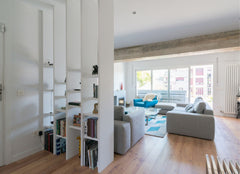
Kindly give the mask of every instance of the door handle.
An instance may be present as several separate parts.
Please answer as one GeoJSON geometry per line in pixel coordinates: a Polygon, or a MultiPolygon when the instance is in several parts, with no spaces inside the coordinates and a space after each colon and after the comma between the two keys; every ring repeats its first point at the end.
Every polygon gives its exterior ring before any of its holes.
{"type": "Polygon", "coordinates": [[[3,86],[4,85],[0,84],[0,101],[2,101],[3,91],[3,86]]]}

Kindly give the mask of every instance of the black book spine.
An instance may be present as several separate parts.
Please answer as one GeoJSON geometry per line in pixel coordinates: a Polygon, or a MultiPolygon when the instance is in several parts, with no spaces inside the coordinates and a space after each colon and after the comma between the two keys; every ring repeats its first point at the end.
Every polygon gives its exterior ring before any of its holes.
{"type": "Polygon", "coordinates": [[[51,134],[50,137],[50,152],[54,153],[53,152],[53,134],[51,134]]]}
{"type": "Polygon", "coordinates": [[[45,143],[44,149],[47,150],[48,150],[48,132],[45,132],[44,135],[44,145],[45,143]]]}

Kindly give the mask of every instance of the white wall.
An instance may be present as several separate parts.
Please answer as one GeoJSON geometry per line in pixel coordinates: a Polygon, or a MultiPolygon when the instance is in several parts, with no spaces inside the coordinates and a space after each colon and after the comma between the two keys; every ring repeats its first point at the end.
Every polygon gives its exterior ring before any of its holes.
{"type": "MultiPolygon", "coordinates": [[[[31,3],[38,1],[0,0],[0,22],[6,24],[5,53],[6,66],[5,79],[6,98],[5,113],[5,148],[5,163],[7,164],[20,159],[36,152],[40,151],[43,147],[40,142],[40,138],[33,133],[42,128],[41,104],[40,90],[41,78],[40,64],[41,54],[41,42],[42,36],[40,30],[42,26],[40,22],[38,3],[31,3]],[[20,95],[18,93],[19,91],[25,93],[20,95]]],[[[59,44],[60,40],[58,40],[58,47],[54,48],[60,48],[62,52],[59,52],[58,58],[65,59],[65,45],[59,44]]],[[[58,26],[63,28],[58,36],[64,32],[65,32],[65,27],[59,24],[58,26]]],[[[51,8],[51,6],[44,4],[41,9],[46,7],[51,8]]],[[[65,67],[64,61],[61,66],[65,67]]],[[[61,8],[64,9],[64,4],[61,8]]],[[[66,77],[62,77],[63,80],[66,77]]]]}
{"type": "Polygon", "coordinates": [[[125,76],[124,71],[125,71],[124,64],[125,63],[114,63],[114,90],[120,90],[121,84],[123,84],[123,89],[125,89],[125,78],[124,74],[125,76]]]}
{"type": "Polygon", "coordinates": [[[147,61],[127,62],[125,64],[125,88],[127,92],[127,102],[132,102],[135,97],[136,93],[136,83],[135,74],[136,70],[153,69],[179,68],[194,65],[201,65],[214,64],[214,84],[213,88],[214,93],[213,106],[215,115],[222,115],[231,116],[233,115],[228,115],[221,112],[224,111],[225,95],[225,82],[226,78],[225,76],[226,66],[229,64],[240,64],[240,50],[235,52],[223,53],[194,56],[167,59],[151,60],[147,61]],[[218,59],[218,65],[217,62],[217,57],[218,59]]]}
{"type": "Polygon", "coordinates": [[[6,72],[5,76],[6,82],[5,86],[6,90],[6,110],[5,114],[6,122],[7,153],[7,163],[17,160],[23,157],[27,154],[30,154],[40,150],[42,148],[39,142],[39,137],[33,135],[33,131],[40,126],[39,113],[39,92],[38,88],[39,84],[39,14],[37,10],[20,1],[11,1],[7,6],[3,6],[7,9],[6,13],[9,17],[6,22],[6,50],[6,72]],[[18,89],[24,92],[24,96],[18,96],[17,93],[18,89]]]}

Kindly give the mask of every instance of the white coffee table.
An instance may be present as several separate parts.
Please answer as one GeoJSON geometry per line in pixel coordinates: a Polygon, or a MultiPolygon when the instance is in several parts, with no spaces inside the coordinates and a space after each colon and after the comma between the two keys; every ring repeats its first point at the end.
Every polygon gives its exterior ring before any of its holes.
{"type": "Polygon", "coordinates": [[[148,119],[151,118],[155,119],[158,114],[160,109],[158,108],[151,108],[135,107],[127,107],[129,108],[125,108],[125,112],[130,113],[136,111],[134,110],[144,109],[145,113],[146,123],[145,125],[148,125],[148,119]]]}
{"type": "Polygon", "coordinates": [[[158,114],[160,109],[156,108],[145,108],[145,112],[146,124],[144,125],[148,125],[148,119],[151,118],[155,119],[158,114]]]}

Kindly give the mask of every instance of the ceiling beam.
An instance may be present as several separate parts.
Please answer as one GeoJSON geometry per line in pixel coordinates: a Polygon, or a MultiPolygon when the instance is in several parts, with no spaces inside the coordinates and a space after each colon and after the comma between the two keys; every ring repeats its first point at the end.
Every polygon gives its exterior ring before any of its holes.
{"type": "Polygon", "coordinates": [[[185,56],[197,55],[213,53],[226,52],[240,50],[240,30],[236,30],[232,31],[224,32],[214,34],[192,37],[188,38],[162,42],[156,43],[125,48],[115,49],[115,61],[129,61],[146,60],[164,58],[180,57],[185,56]]]}

